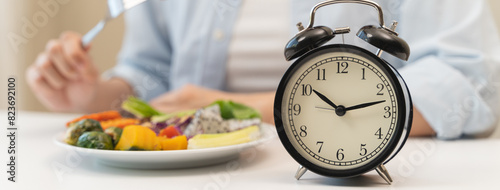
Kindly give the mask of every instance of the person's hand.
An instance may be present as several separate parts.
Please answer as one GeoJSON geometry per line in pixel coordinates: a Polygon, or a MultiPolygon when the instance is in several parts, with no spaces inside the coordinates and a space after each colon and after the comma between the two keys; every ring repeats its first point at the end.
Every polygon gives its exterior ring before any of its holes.
{"type": "Polygon", "coordinates": [[[230,100],[244,104],[252,107],[260,112],[262,116],[262,121],[274,124],[272,112],[272,108],[274,99],[274,92],[258,93],[247,94],[239,93],[232,93],[214,90],[192,85],[186,85],[179,89],[166,93],[156,98],[149,102],[152,107],[162,112],[168,113],[190,109],[198,109],[208,105],[217,100],[230,100]]]}
{"type": "Polygon", "coordinates": [[[206,106],[215,101],[222,99],[226,99],[228,94],[220,91],[205,88],[189,84],[177,90],[172,91],[164,94],[154,99],[149,102],[151,106],[160,111],[167,113],[191,109],[197,109],[206,106]]]}
{"type": "Polygon", "coordinates": [[[27,69],[26,77],[29,85],[38,99],[49,109],[55,111],[74,111],[79,110],[91,102],[95,95],[98,87],[99,78],[99,74],[88,53],[88,48],[83,48],[81,44],[81,35],[73,32],[66,32],[61,35],[59,39],[55,39],[48,42],[45,51],[39,54],[34,64],[27,69]]]}

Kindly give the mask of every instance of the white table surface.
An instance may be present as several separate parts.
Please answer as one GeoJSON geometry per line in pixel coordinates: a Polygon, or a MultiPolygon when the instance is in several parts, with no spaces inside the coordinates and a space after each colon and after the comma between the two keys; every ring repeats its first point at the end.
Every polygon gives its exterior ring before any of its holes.
{"type": "MultiPolygon", "coordinates": [[[[389,186],[373,171],[359,177],[343,179],[330,178],[307,172],[300,181],[295,180],[294,175],[298,165],[288,154],[282,146],[277,137],[269,142],[241,153],[239,159],[224,164],[192,169],[162,170],[138,170],[115,168],[99,164],[93,158],[84,156],[75,159],[74,153],[69,152],[53,143],[53,136],[65,130],[64,123],[76,115],[38,113],[21,111],[18,115],[19,138],[18,143],[18,183],[7,182],[6,167],[2,167],[0,185],[0,190],[33,189],[69,189],[73,190],[84,189],[114,189],[127,190],[150,189],[188,189],[193,190],[218,189],[393,189],[500,189],[500,139],[459,140],[455,141],[442,141],[428,138],[424,139],[410,139],[407,144],[394,160],[386,165],[395,182],[389,186]],[[54,166],[58,166],[63,169],[54,170],[54,166]],[[237,169],[228,169],[237,164],[237,169]]],[[[0,163],[7,163],[7,140],[5,136],[0,139],[2,149],[0,163]]],[[[4,116],[6,111],[0,111],[4,116]]]]}

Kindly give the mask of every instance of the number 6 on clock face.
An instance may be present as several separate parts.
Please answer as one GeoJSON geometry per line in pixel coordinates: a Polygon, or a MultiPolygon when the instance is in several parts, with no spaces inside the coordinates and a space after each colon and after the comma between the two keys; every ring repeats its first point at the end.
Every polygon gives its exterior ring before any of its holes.
{"type": "Polygon", "coordinates": [[[404,125],[408,123],[407,117],[410,107],[405,96],[405,92],[399,76],[395,70],[382,60],[366,50],[354,46],[342,44],[319,47],[300,58],[287,70],[278,88],[275,103],[275,120],[280,138],[286,149],[297,161],[310,170],[323,175],[343,177],[358,175],[373,169],[385,161],[393,152],[403,133],[404,125]]]}

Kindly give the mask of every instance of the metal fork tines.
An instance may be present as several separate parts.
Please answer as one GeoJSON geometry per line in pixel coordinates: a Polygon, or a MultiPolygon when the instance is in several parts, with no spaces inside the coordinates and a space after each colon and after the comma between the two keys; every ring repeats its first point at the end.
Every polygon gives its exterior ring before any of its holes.
{"type": "Polygon", "coordinates": [[[108,21],[113,19],[117,17],[123,13],[123,12],[140,4],[146,1],[147,0],[107,0],[107,4],[108,8],[106,16],[101,21],[82,37],[82,45],[83,47],[87,47],[88,45],[92,40],[104,27],[108,21]]]}

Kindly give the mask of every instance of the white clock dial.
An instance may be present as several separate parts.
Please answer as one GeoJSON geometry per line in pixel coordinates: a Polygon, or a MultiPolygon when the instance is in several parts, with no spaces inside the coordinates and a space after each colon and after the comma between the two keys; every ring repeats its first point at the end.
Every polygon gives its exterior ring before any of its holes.
{"type": "Polygon", "coordinates": [[[298,153],[307,160],[315,165],[328,169],[345,170],[356,168],[367,164],[381,154],[394,136],[399,112],[397,96],[392,81],[379,66],[366,57],[346,51],[347,52],[330,52],[322,54],[306,61],[291,74],[283,92],[281,107],[281,116],[285,132],[290,142],[298,153]]]}

